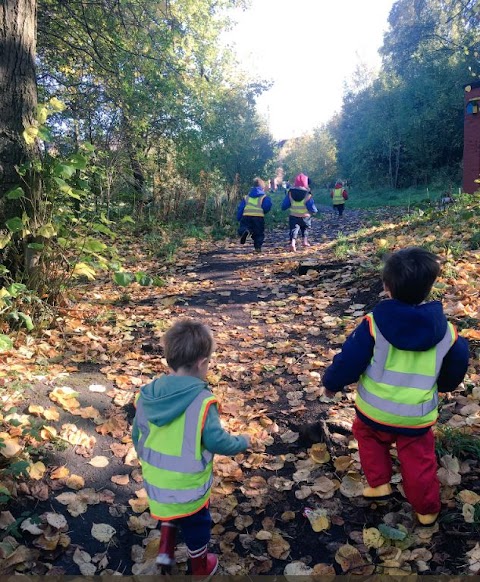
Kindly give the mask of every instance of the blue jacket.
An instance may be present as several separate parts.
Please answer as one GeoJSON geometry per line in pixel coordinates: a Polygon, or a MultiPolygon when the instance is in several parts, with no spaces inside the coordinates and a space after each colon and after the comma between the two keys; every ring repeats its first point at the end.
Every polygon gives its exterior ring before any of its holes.
{"type": "MultiPolygon", "coordinates": [[[[209,390],[208,384],[196,377],[188,376],[163,375],[141,388],[139,397],[142,401],[144,409],[149,421],[158,426],[163,426],[181,415],[200,392],[205,389],[209,390]]],[[[248,444],[243,436],[234,436],[225,431],[221,425],[217,406],[214,404],[209,407],[202,434],[202,442],[206,449],[212,453],[217,453],[223,455],[234,455],[246,449],[248,444]]],[[[139,432],[135,418],[133,423],[132,434],[132,440],[135,447],[139,439],[139,432]]]]}
{"type": "MultiPolygon", "coordinates": [[[[265,214],[266,214],[271,210],[272,206],[272,200],[267,194],[262,202],[262,208],[265,214]]],[[[255,198],[261,197],[265,194],[264,190],[260,187],[253,187],[249,192],[248,196],[255,198]]],[[[246,205],[245,197],[243,197],[238,206],[237,211],[237,221],[240,221],[242,218],[244,209],[246,205]]]]}
{"type": "MultiPolygon", "coordinates": [[[[380,302],[373,310],[375,322],[387,341],[398,349],[414,351],[424,351],[433,347],[442,339],[447,329],[447,320],[443,312],[442,304],[437,300],[419,305],[410,305],[393,299],[380,302]]],[[[374,348],[374,339],[370,332],[368,321],[364,319],[346,340],[340,353],[335,356],[332,363],[324,373],[323,383],[327,390],[334,392],[341,391],[346,386],[357,382],[370,363],[374,348]]],[[[439,393],[453,390],[462,382],[468,368],[469,354],[468,343],[465,338],[458,337],[445,357],[437,381],[439,393]]],[[[411,435],[419,435],[427,432],[429,428],[417,429],[390,427],[376,423],[357,410],[357,414],[363,422],[379,430],[411,435]]]]}
{"type": "MultiPolygon", "coordinates": [[[[291,204],[289,193],[290,193],[295,201],[302,201],[309,192],[302,188],[292,188],[287,193],[282,203],[281,210],[284,211],[290,208],[291,204]]],[[[312,195],[306,204],[307,211],[313,214],[319,212],[316,206],[312,195]]]]}

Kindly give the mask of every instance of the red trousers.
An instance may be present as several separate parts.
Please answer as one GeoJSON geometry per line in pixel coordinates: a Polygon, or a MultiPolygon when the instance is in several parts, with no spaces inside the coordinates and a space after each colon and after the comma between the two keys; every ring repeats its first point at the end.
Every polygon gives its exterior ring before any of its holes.
{"type": "Polygon", "coordinates": [[[392,459],[390,453],[391,444],[396,443],[405,495],[415,512],[423,515],[436,513],[440,512],[440,486],[437,476],[437,462],[435,452],[435,441],[432,429],[420,436],[408,436],[386,432],[372,428],[363,422],[357,417],[353,424],[353,433],[358,443],[361,464],[369,486],[376,487],[390,482],[392,475],[392,459]]]}

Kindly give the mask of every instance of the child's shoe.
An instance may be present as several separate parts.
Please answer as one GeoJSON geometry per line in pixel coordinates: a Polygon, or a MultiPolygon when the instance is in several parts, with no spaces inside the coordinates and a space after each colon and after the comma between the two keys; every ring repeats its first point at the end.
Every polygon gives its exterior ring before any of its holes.
{"type": "Polygon", "coordinates": [[[261,246],[260,248],[256,248],[253,250],[257,253],[261,253],[262,251],[261,246]]]}
{"type": "Polygon", "coordinates": [[[240,244],[244,245],[249,234],[249,232],[248,230],[243,232],[240,238],[240,244]]]}
{"type": "Polygon", "coordinates": [[[384,501],[390,499],[393,494],[393,491],[390,482],[376,487],[368,487],[364,488],[363,492],[363,496],[367,499],[373,501],[384,501]]]}
{"type": "Polygon", "coordinates": [[[423,514],[416,513],[416,515],[417,519],[421,526],[426,527],[430,527],[434,526],[437,521],[439,514],[439,513],[430,514],[426,514],[422,515],[423,514]]]}
{"type": "Polygon", "coordinates": [[[296,252],[296,240],[294,239],[292,239],[290,244],[292,251],[296,252]]]}
{"type": "Polygon", "coordinates": [[[305,247],[309,247],[311,246],[306,237],[305,239],[304,237],[303,242],[303,246],[305,247]]]}
{"type": "Polygon", "coordinates": [[[157,564],[161,565],[163,570],[169,571],[175,563],[174,553],[176,540],[176,526],[168,522],[163,522],[161,525],[161,533],[159,551],[156,561],[157,564]]]}
{"type": "Polygon", "coordinates": [[[197,576],[210,577],[217,571],[218,565],[218,559],[216,555],[208,552],[207,546],[205,546],[199,550],[193,551],[188,550],[188,554],[190,559],[191,571],[192,576],[197,576]]]}

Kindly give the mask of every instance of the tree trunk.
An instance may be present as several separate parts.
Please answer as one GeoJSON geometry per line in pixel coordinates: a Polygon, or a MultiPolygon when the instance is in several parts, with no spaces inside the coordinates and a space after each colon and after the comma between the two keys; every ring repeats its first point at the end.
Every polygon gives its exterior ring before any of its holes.
{"type": "Polygon", "coordinates": [[[20,178],[15,168],[29,159],[35,150],[27,145],[22,135],[24,130],[33,125],[37,106],[37,90],[35,69],[36,39],[36,14],[37,0],[0,0],[0,60],[1,64],[0,87],[0,228],[4,227],[5,220],[21,213],[18,200],[10,201],[6,200],[5,193],[20,184],[20,178]]]}

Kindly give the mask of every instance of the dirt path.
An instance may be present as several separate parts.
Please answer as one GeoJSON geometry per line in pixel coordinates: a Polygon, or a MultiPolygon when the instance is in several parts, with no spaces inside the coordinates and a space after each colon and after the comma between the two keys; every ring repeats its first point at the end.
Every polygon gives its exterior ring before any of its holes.
{"type": "MultiPolygon", "coordinates": [[[[233,431],[249,430],[257,437],[257,452],[219,461],[212,501],[214,547],[220,554],[224,574],[282,574],[287,562],[301,560],[308,565],[333,564],[336,550],[350,540],[360,544],[362,526],[379,523],[385,514],[372,511],[363,500],[335,494],[343,474],[330,463],[312,469],[307,451],[308,437],[324,440],[332,456],[351,455],[350,469],[359,472],[358,457],[348,449],[353,408],[347,404],[339,408],[322,399],[320,376],[356,319],[377,302],[381,287],[376,279],[364,279],[359,262],[335,256],[334,241],[360,229],[372,216],[371,212],[348,210],[341,222],[325,209],[314,222],[310,248],[290,252],[287,229],[268,232],[263,253],[255,254],[251,244],[219,241],[178,262],[165,289],[144,291],[95,313],[107,336],[114,336],[123,350],[116,363],[102,354],[113,351],[110,344],[95,357],[105,363],[78,363],[79,370],[44,386],[36,384],[30,394],[30,401],[46,407],[52,404],[47,395],[53,387],[67,384],[78,392],[79,407],[74,418],[64,410],[54,426],[65,433],[65,425],[76,427],[95,440],[88,446],[82,441],[61,451],[54,440],[42,458],[50,474],[33,487],[27,484],[12,511],[16,517],[54,511],[66,515],[71,542],[67,548],[38,542],[38,537],[26,535],[29,542],[42,551],[37,573],[78,574],[82,550],[92,558],[82,572],[153,574],[157,531],[149,520],[141,494],[142,485],[136,461],[129,456],[128,424],[133,416],[131,380],[140,385],[163,369],[158,339],[171,320],[183,315],[198,318],[212,326],[217,344],[210,381],[222,404],[226,426],[233,431]],[[58,501],[58,495],[65,491],[65,479],[51,479],[51,471],[62,466],[85,479],[80,493],[86,510],[77,515],[58,501]],[[314,534],[303,512],[306,505],[322,507],[332,516],[329,530],[314,534]],[[91,536],[92,523],[108,523],[117,530],[110,543],[100,542],[91,536]],[[298,272],[299,263],[305,259],[330,268],[300,276],[298,272]],[[300,429],[306,423],[324,421],[319,431],[298,437],[300,429]],[[109,464],[100,469],[88,463],[96,456],[105,456],[109,464]],[[312,493],[309,486],[323,476],[322,489],[312,493]],[[77,412],[91,407],[99,413],[83,418],[77,412]]],[[[409,507],[400,497],[387,510],[409,524],[409,507]]],[[[432,572],[442,571],[443,540],[432,563],[432,572]]],[[[185,571],[185,553],[180,545],[178,558],[180,571],[185,571]]],[[[85,298],[85,313],[89,313],[90,296],[85,298]]]]}

